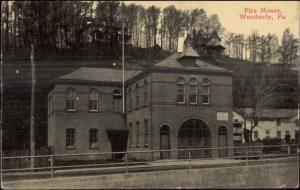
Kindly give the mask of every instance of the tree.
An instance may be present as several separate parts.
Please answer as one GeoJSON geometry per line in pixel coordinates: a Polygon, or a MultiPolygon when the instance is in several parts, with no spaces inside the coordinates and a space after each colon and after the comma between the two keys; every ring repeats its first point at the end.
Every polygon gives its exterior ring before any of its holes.
{"type": "Polygon", "coordinates": [[[278,52],[279,50],[280,56],[280,61],[284,64],[291,64],[296,57],[297,57],[298,45],[298,39],[295,39],[293,35],[293,34],[290,33],[290,29],[288,28],[284,31],[281,42],[281,47],[280,45],[278,52]]]}
{"type": "Polygon", "coordinates": [[[243,72],[240,70],[237,71],[234,83],[234,91],[236,102],[238,108],[237,110],[244,120],[244,129],[249,129],[250,138],[250,142],[252,142],[252,134],[254,129],[258,126],[259,122],[259,117],[263,110],[267,108],[271,104],[273,100],[273,92],[275,88],[276,80],[271,74],[270,68],[266,65],[259,65],[252,63],[250,67],[248,68],[247,72],[243,72]],[[247,122],[248,120],[251,126],[247,127],[247,122]]]}

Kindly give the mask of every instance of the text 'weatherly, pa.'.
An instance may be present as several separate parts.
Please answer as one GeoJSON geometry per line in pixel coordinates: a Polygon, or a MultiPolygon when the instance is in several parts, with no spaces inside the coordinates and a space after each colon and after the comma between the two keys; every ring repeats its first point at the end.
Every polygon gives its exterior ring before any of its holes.
{"type": "Polygon", "coordinates": [[[282,12],[280,9],[269,8],[265,8],[260,8],[259,9],[253,8],[244,8],[242,13],[240,13],[240,19],[243,20],[269,20],[267,21],[276,20],[286,20],[287,18],[282,12]]]}

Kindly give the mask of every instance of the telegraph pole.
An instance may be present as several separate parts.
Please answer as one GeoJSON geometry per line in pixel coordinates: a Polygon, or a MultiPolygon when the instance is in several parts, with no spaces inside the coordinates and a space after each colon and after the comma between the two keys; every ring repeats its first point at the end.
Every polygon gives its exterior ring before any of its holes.
{"type": "MultiPolygon", "coordinates": [[[[4,99],[3,96],[3,53],[2,40],[3,42],[2,35],[2,23],[1,26],[1,60],[0,71],[1,69],[0,73],[1,77],[0,75],[0,84],[1,82],[0,86],[1,100],[0,117],[0,138],[1,136],[0,145],[0,155],[1,155],[0,157],[2,157],[2,151],[3,129],[3,99],[4,99]]],[[[2,160],[0,160],[0,171],[2,168],[2,160]]],[[[2,0],[1,2],[1,10],[2,8],[2,0]]],[[[0,174],[1,178],[2,180],[2,174],[0,174]]]]}
{"type": "MultiPolygon", "coordinates": [[[[35,45],[31,44],[31,57],[30,55],[31,61],[32,81],[31,98],[31,105],[30,130],[30,148],[31,154],[29,155],[34,156],[35,154],[35,126],[35,116],[34,118],[35,112],[34,108],[35,102],[35,82],[36,84],[35,71],[34,54],[34,46],[35,45]]],[[[35,161],[34,157],[31,157],[30,162],[30,168],[34,168],[34,165],[35,161]]]]}
{"type": "Polygon", "coordinates": [[[122,13],[122,96],[123,110],[122,110],[123,112],[123,116],[125,116],[125,63],[124,52],[125,54],[124,49],[125,49],[124,46],[125,41],[124,38],[124,15],[123,11],[124,7],[124,2],[122,2],[121,15],[122,13]]]}

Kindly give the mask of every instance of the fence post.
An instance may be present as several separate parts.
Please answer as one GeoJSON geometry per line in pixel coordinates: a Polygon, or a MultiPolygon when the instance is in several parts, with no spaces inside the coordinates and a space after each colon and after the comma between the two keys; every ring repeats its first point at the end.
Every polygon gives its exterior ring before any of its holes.
{"type": "Polygon", "coordinates": [[[125,156],[125,166],[126,164],[125,170],[127,171],[125,171],[127,175],[128,173],[128,156],[126,151],[125,156]]]}
{"type": "Polygon", "coordinates": [[[189,169],[191,169],[191,150],[189,148],[189,155],[188,153],[189,159],[189,169]]]}
{"type": "Polygon", "coordinates": [[[287,145],[288,150],[287,148],[288,152],[288,156],[290,153],[290,145],[287,145]]]}
{"type": "Polygon", "coordinates": [[[54,163],[53,156],[52,154],[50,157],[50,166],[51,172],[50,170],[51,174],[51,178],[55,177],[53,175],[53,168],[54,164],[53,161],[54,163]]]}

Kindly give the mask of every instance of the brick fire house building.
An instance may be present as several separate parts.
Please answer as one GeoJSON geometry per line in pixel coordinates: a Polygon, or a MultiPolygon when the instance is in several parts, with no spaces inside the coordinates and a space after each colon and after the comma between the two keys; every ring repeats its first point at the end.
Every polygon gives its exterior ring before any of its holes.
{"type": "MultiPolygon", "coordinates": [[[[125,70],[125,97],[126,107],[125,114],[122,113],[122,70],[103,68],[81,68],[73,72],[58,78],[55,83],[54,88],[48,93],[48,145],[53,148],[54,154],[130,151],[151,150],[165,150],[195,148],[233,147],[233,131],[232,127],[233,113],[232,86],[232,72],[220,67],[202,61],[196,51],[190,46],[186,46],[182,53],[175,53],[146,70],[125,70]]],[[[140,160],[186,158],[189,156],[187,151],[152,153],[139,153],[131,154],[130,158],[140,160]]],[[[191,151],[191,156],[195,158],[204,157],[213,157],[231,155],[232,151],[200,150],[191,151]]],[[[110,159],[109,155],[105,159],[110,159]]]]}

